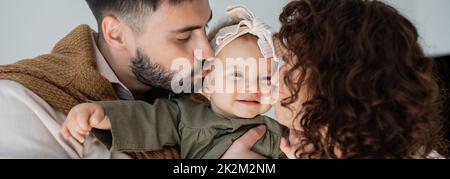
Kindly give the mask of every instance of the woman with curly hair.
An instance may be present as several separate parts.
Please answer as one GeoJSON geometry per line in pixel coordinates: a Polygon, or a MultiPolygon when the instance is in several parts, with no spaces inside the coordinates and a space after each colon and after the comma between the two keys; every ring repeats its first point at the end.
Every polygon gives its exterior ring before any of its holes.
{"type": "Polygon", "coordinates": [[[280,17],[282,27],[278,36],[285,53],[283,53],[286,64],[280,72],[281,92],[283,99],[276,109],[278,121],[296,131],[291,134],[290,141],[284,140],[281,147],[286,153],[295,152],[290,158],[430,158],[441,157],[438,153],[445,156],[446,146],[442,131],[441,104],[440,88],[435,77],[433,60],[426,57],[418,41],[418,32],[412,23],[392,7],[380,1],[358,0],[296,0],[287,5],[280,17]]]}

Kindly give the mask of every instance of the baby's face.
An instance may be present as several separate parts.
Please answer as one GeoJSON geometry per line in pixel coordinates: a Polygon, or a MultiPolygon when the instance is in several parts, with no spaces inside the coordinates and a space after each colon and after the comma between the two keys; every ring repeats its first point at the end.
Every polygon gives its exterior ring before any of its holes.
{"type": "Polygon", "coordinates": [[[213,77],[215,85],[209,85],[214,86],[215,91],[209,94],[212,107],[214,111],[227,117],[249,118],[253,118],[268,111],[271,107],[270,103],[267,99],[271,99],[271,80],[272,68],[274,64],[271,59],[264,59],[257,44],[256,38],[252,37],[250,38],[245,36],[235,40],[229,44],[218,54],[217,59],[214,64],[215,68],[211,74],[213,77]],[[216,73],[222,67],[222,72],[216,73]],[[220,88],[225,90],[220,91],[220,88]],[[222,87],[219,83],[223,84],[222,87]]]}

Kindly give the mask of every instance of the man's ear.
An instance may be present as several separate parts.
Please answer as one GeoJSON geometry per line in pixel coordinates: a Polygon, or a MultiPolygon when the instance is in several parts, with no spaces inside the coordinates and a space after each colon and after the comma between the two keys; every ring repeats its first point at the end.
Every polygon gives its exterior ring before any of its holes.
{"type": "Polygon", "coordinates": [[[115,17],[111,16],[105,16],[103,20],[101,26],[103,34],[104,39],[109,46],[114,49],[117,49],[122,50],[126,48],[125,33],[124,24],[120,20],[115,17]]]}

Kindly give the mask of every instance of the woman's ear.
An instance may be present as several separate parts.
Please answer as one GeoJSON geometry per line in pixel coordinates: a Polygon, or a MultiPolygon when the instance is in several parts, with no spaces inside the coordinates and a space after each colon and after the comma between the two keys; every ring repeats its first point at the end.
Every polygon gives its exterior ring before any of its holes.
{"type": "Polygon", "coordinates": [[[115,17],[111,16],[105,16],[103,20],[101,25],[103,36],[104,39],[109,46],[114,49],[121,50],[125,49],[126,48],[125,37],[125,24],[123,24],[120,20],[115,17]]]}

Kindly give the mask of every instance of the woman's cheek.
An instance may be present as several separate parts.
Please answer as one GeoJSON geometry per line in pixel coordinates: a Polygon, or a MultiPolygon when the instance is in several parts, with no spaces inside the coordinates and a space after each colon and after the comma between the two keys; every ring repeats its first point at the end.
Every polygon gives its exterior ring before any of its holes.
{"type": "Polygon", "coordinates": [[[276,117],[276,119],[279,123],[287,127],[292,129],[293,128],[292,123],[292,113],[289,109],[282,106],[280,102],[279,102],[274,105],[275,109],[276,117]]]}

